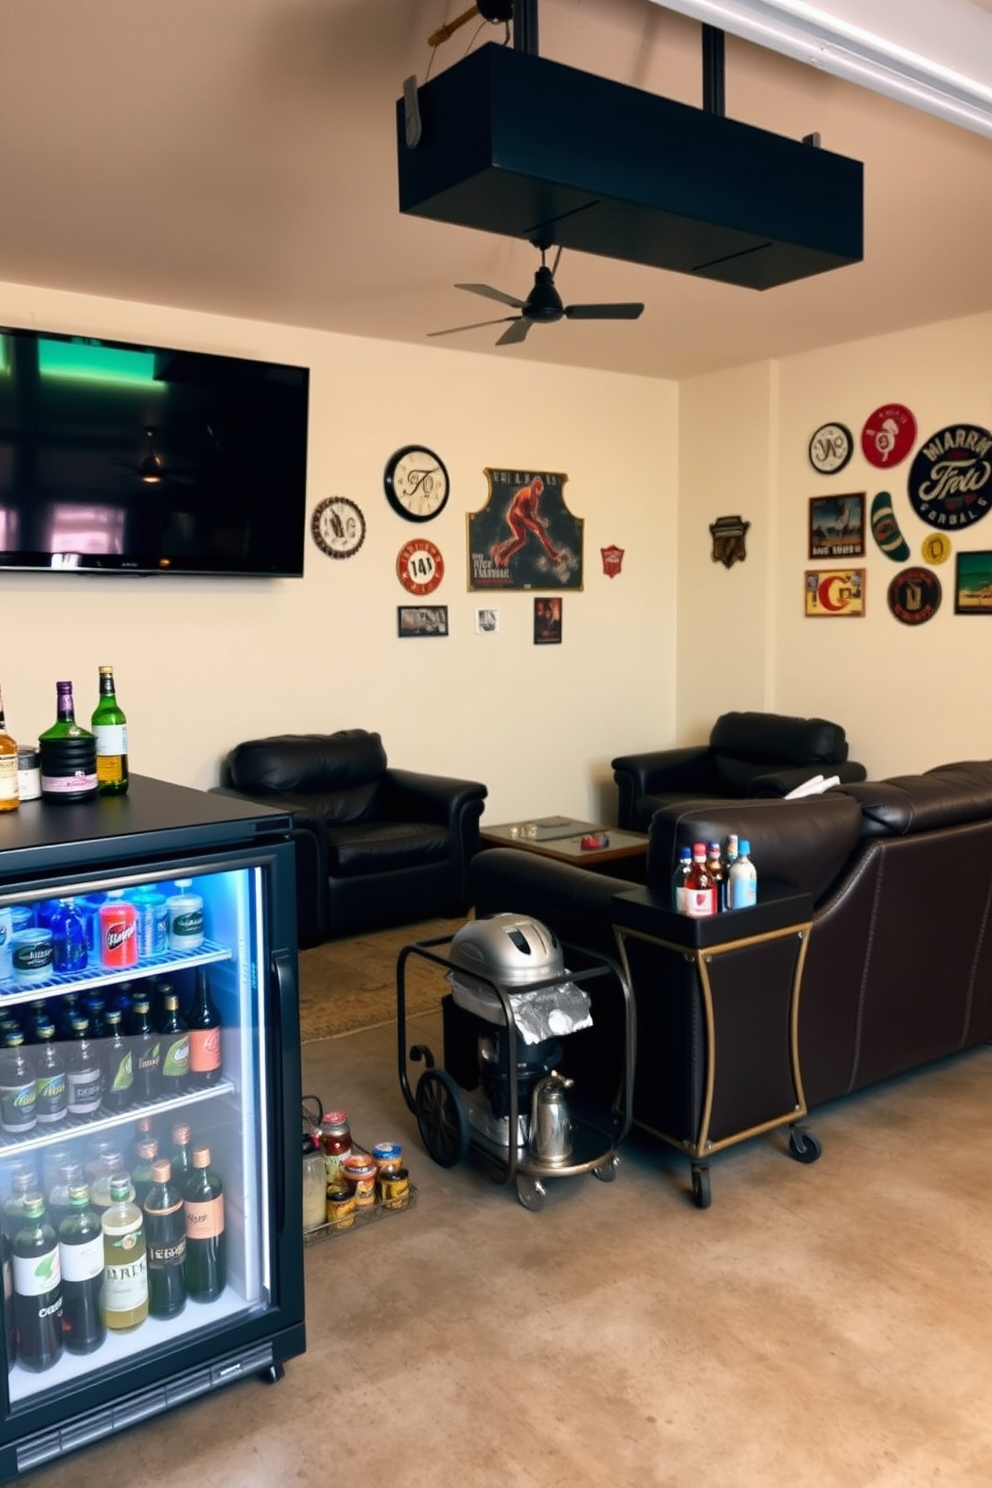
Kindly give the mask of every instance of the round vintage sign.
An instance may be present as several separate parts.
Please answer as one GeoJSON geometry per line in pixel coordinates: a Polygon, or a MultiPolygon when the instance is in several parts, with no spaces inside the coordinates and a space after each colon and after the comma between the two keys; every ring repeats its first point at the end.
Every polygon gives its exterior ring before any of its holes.
{"type": "Polygon", "coordinates": [[[925,441],[914,458],[908,478],[908,488],[911,504],[921,518],[930,525],[945,530],[959,529],[978,521],[988,513],[992,499],[992,433],[978,426],[957,425],[945,427],[925,441]]]}
{"type": "Polygon", "coordinates": [[[942,532],[934,531],[926,536],[921,545],[921,555],[925,562],[935,566],[944,563],[951,554],[952,548],[950,541],[942,532]]]}
{"type": "Polygon", "coordinates": [[[916,439],[917,427],[915,417],[906,406],[896,403],[880,406],[867,419],[861,433],[862,453],[869,463],[880,468],[889,468],[901,462],[909,453],[916,439]]]}
{"type": "Polygon", "coordinates": [[[813,468],[821,474],[834,474],[844,469],[852,457],[854,445],[853,437],[850,430],[844,424],[837,422],[831,422],[821,425],[811,436],[808,447],[808,458],[813,468]]]}
{"type": "Polygon", "coordinates": [[[444,575],[444,561],[438,548],[428,540],[419,538],[405,543],[397,557],[397,575],[404,588],[413,595],[422,596],[432,593],[439,585],[444,575]]]}
{"type": "Polygon", "coordinates": [[[895,618],[905,624],[913,626],[924,623],[933,617],[940,605],[942,594],[939,578],[930,568],[912,567],[903,570],[894,577],[888,588],[888,605],[895,618]]]}

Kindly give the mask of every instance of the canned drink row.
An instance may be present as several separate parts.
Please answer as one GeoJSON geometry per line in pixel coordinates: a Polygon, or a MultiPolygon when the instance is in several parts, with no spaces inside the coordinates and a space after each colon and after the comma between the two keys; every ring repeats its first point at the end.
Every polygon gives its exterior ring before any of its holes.
{"type": "Polygon", "coordinates": [[[131,891],[118,890],[0,907],[0,985],[8,990],[42,985],[56,973],[77,973],[94,966],[109,970],[126,970],[150,959],[197,948],[204,940],[203,897],[192,889],[192,880],[177,880],[172,889],[147,885],[131,891]]]}

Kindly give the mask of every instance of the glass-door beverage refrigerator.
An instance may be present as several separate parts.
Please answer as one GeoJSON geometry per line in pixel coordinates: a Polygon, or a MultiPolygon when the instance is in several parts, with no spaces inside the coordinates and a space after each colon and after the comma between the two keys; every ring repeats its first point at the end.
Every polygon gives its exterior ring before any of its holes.
{"type": "Polygon", "coordinates": [[[5,1367],[0,1376],[0,1479],[5,1481],[85,1444],[251,1374],[276,1381],[286,1360],[305,1348],[302,1256],[299,1038],[292,822],[288,814],[137,776],[126,795],[64,805],[32,801],[0,817],[0,1199],[5,1367]]]}

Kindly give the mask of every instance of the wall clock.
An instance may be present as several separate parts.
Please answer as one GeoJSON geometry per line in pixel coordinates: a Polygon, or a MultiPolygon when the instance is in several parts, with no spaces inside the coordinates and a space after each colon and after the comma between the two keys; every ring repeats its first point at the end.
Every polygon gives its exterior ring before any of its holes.
{"type": "Polygon", "coordinates": [[[447,470],[439,457],[430,450],[421,446],[405,446],[392,455],[386,465],[384,473],[384,488],[389,503],[401,517],[414,522],[423,522],[433,519],[443,510],[449,496],[449,479],[447,470]]]}
{"type": "Polygon", "coordinates": [[[397,559],[397,575],[402,585],[408,592],[420,596],[432,593],[441,582],[444,575],[443,557],[437,547],[426,539],[418,538],[410,541],[401,549],[397,559]]]}
{"type": "Polygon", "coordinates": [[[365,519],[359,507],[348,498],[333,496],[320,502],[314,511],[311,520],[311,534],[317,546],[328,556],[334,558],[347,558],[357,552],[364,542],[366,531],[365,519]]]}

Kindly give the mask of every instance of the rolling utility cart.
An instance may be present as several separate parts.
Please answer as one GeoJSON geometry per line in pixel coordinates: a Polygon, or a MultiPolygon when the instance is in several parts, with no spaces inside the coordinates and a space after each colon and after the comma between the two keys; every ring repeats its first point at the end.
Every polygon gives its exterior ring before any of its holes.
{"type": "Polygon", "coordinates": [[[502,914],[467,924],[452,937],[441,937],[406,945],[397,962],[398,1056],[400,1086],[429,1156],[442,1167],[453,1167],[473,1152],[483,1160],[494,1183],[515,1184],[519,1201],[531,1211],[544,1207],[547,1180],[591,1172],[602,1181],[613,1181],[619,1161],[615,1148],[629,1130],[632,1118],[632,1079],[635,1051],[634,1009],[627,979],[617,962],[572,947],[582,966],[566,971],[563,946],[548,928],[524,915],[502,914]],[[406,969],[411,956],[443,968],[450,990],[442,997],[443,1068],[425,1043],[406,1048],[406,969]],[[591,1010],[606,997],[622,1001],[622,1039],[606,1045],[620,1055],[615,1070],[606,1069],[600,1052],[590,1062],[591,1010]],[[413,1090],[407,1060],[425,1064],[413,1090]]]}
{"type": "Polygon", "coordinates": [[[787,1123],[790,1156],[809,1164],[821,1156],[821,1143],[800,1124],[807,1111],[798,1053],[798,1019],[803,967],[811,929],[812,905],[809,894],[769,893],[754,907],[697,919],[676,913],[646,888],[615,896],[614,919],[623,968],[635,995],[638,1021],[634,1122],[690,1156],[693,1197],[701,1209],[711,1204],[708,1156],[724,1148],[787,1123]]]}

